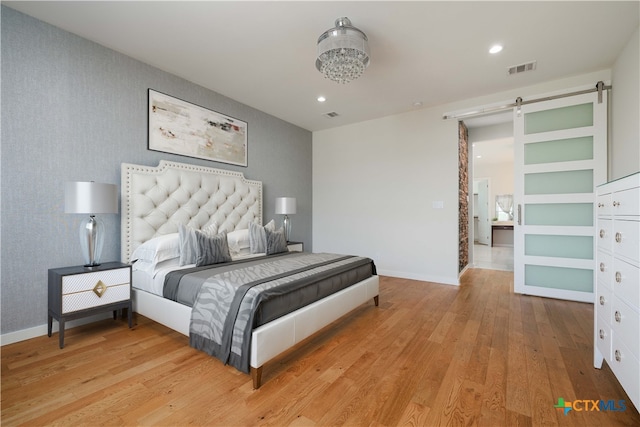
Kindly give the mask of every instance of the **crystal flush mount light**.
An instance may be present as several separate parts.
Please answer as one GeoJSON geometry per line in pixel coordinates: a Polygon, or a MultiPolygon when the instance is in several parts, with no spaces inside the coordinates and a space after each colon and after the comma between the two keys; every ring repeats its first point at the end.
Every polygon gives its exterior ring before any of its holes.
{"type": "Polygon", "coordinates": [[[348,83],[360,77],[370,62],[368,39],[364,32],[353,26],[348,18],[342,17],[335,20],[335,27],[326,31],[318,38],[316,68],[327,78],[339,83],[348,83]]]}

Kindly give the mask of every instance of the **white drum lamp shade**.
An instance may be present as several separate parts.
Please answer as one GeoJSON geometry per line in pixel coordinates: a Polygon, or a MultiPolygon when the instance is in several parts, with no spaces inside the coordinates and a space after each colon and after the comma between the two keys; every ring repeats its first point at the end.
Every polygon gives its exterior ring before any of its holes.
{"type": "Polygon", "coordinates": [[[66,182],[65,187],[65,213],[80,214],[90,214],[81,223],[79,232],[80,240],[86,267],[98,267],[104,239],[104,225],[101,220],[96,218],[95,214],[118,212],[117,185],[91,182],[66,182]]]}
{"type": "Polygon", "coordinates": [[[297,203],[296,198],[292,197],[277,197],[276,202],[275,213],[284,215],[283,226],[285,234],[285,238],[288,243],[291,233],[291,222],[288,216],[292,214],[296,214],[297,208],[297,203]]]}

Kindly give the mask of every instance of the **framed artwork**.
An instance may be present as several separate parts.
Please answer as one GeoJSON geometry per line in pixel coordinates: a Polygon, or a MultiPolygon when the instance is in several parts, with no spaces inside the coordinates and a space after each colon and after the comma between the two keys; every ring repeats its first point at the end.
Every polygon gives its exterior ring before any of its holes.
{"type": "Polygon", "coordinates": [[[242,121],[156,91],[149,88],[148,95],[148,150],[164,152],[247,167],[247,123],[242,121]]]}

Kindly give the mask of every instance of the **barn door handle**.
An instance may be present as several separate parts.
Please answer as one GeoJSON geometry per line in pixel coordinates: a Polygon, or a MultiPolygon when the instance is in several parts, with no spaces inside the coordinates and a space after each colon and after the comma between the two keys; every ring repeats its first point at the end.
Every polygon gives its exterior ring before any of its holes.
{"type": "Polygon", "coordinates": [[[520,225],[522,224],[521,217],[521,206],[522,205],[518,204],[517,211],[517,216],[518,220],[517,221],[518,225],[520,225]]]}

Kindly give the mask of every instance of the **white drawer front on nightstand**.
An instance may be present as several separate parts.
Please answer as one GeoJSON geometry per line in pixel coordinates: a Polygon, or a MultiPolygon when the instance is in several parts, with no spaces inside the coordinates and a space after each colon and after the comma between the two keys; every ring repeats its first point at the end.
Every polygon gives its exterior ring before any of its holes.
{"type": "Polygon", "coordinates": [[[612,370],[627,394],[637,407],[640,403],[640,362],[632,355],[627,347],[618,336],[614,333],[612,339],[612,354],[610,364],[612,370]]]}
{"type": "Polygon", "coordinates": [[[130,283],[130,268],[125,268],[101,271],[64,276],[62,279],[62,294],[74,293],[93,289],[100,280],[107,286],[126,284],[130,283]]]}
{"type": "Polygon", "coordinates": [[[619,298],[614,296],[612,307],[612,314],[611,325],[614,336],[616,336],[626,344],[636,358],[640,357],[640,315],[619,298]]]}
{"type": "Polygon", "coordinates": [[[93,290],[85,291],[63,295],[62,300],[62,313],[68,313],[109,304],[130,299],[130,286],[128,283],[123,285],[108,286],[106,290],[100,298],[93,290]]]}

